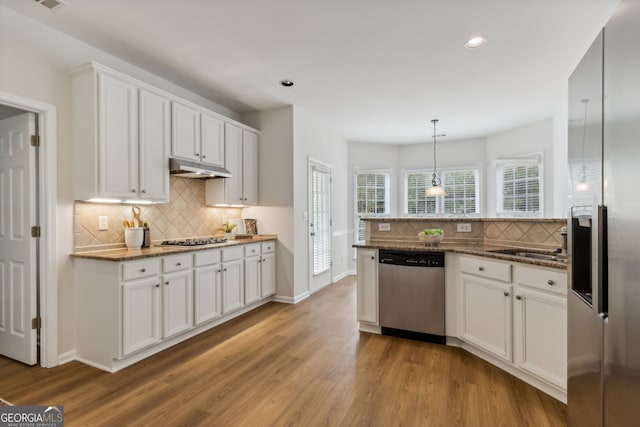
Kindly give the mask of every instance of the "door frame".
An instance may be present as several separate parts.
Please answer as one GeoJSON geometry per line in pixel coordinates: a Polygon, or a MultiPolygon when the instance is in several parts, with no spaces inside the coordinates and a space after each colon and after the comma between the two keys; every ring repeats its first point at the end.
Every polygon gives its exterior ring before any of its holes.
{"type": "MultiPolygon", "coordinates": [[[[309,219],[308,224],[310,224],[312,220],[312,196],[313,192],[311,179],[312,173],[312,168],[314,164],[322,167],[328,169],[329,173],[330,181],[329,189],[330,188],[329,200],[330,212],[330,220],[332,221],[333,204],[332,203],[332,167],[330,164],[308,157],[307,160],[307,183],[308,187],[307,194],[307,207],[309,214],[309,219]]],[[[311,234],[311,227],[307,224],[307,244],[308,250],[307,254],[308,276],[308,289],[309,293],[313,293],[333,283],[333,263],[329,269],[328,268],[329,279],[328,283],[316,289],[312,289],[312,283],[314,278],[313,269],[313,240],[311,234]]],[[[331,225],[330,229],[331,249],[331,255],[333,255],[333,229],[331,225]]]]}
{"type": "Polygon", "coordinates": [[[44,367],[53,367],[58,365],[58,298],[57,231],[57,112],[56,106],[6,92],[0,90],[0,103],[12,107],[38,114],[37,126],[40,137],[39,166],[39,183],[40,193],[38,199],[42,232],[39,248],[40,268],[39,288],[40,296],[40,316],[42,320],[40,334],[40,365],[44,367]]]}

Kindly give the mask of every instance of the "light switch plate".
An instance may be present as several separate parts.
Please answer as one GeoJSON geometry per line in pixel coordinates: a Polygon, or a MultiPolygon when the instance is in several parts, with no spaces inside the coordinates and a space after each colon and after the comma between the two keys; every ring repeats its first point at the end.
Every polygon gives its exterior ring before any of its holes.
{"type": "Polygon", "coordinates": [[[103,231],[108,230],[109,226],[108,221],[108,216],[98,216],[98,230],[103,231]]]}
{"type": "Polygon", "coordinates": [[[471,232],[472,230],[471,224],[469,223],[458,223],[457,226],[457,232],[471,232]]]}
{"type": "Polygon", "coordinates": [[[390,223],[379,223],[378,226],[378,231],[390,231],[390,223]]]}

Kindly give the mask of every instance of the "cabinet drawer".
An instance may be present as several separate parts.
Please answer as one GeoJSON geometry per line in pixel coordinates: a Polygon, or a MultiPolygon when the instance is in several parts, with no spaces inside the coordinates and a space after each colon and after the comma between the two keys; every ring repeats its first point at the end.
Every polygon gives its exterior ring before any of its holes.
{"type": "Polygon", "coordinates": [[[567,274],[563,271],[556,271],[540,267],[531,267],[519,265],[514,265],[514,282],[519,285],[523,285],[534,288],[564,295],[566,295],[567,289],[567,274]]]}
{"type": "Polygon", "coordinates": [[[464,273],[475,275],[481,277],[498,280],[506,282],[511,282],[511,264],[507,264],[489,260],[485,258],[465,257],[460,257],[460,270],[464,273]]]}
{"type": "Polygon", "coordinates": [[[122,263],[122,280],[125,281],[152,276],[160,274],[160,258],[152,258],[148,259],[145,259],[122,263]]]}
{"type": "Polygon", "coordinates": [[[226,248],[222,249],[222,262],[240,259],[244,258],[243,257],[243,247],[241,246],[238,246],[234,247],[226,248]]]}
{"type": "Polygon", "coordinates": [[[260,255],[261,245],[258,243],[254,244],[248,244],[244,246],[244,255],[247,257],[260,255]]]}
{"type": "Polygon", "coordinates": [[[221,262],[221,252],[219,248],[214,250],[201,251],[194,253],[194,263],[196,267],[208,265],[217,264],[221,262]]]}
{"type": "Polygon", "coordinates": [[[167,273],[175,271],[183,270],[192,267],[192,254],[187,253],[181,254],[167,256],[163,257],[163,273],[167,273]]]}
{"type": "Polygon", "coordinates": [[[263,242],[261,245],[261,253],[263,254],[270,253],[274,252],[275,248],[275,241],[269,241],[267,242],[263,242]]]}

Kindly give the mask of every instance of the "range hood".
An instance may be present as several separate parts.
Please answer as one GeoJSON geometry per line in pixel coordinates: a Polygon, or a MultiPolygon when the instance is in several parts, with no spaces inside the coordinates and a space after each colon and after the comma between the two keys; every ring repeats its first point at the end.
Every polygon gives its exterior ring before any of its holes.
{"type": "Polygon", "coordinates": [[[170,175],[188,178],[214,178],[219,177],[224,178],[228,178],[232,176],[230,172],[226,168],[211,165],[207,165],[200,163],[174,158],[170,158],[169,165],[170,175]]]}

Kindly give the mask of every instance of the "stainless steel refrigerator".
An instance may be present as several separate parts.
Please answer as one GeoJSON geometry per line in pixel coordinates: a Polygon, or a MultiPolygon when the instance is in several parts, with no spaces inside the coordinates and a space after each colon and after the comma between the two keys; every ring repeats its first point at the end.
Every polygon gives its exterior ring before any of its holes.
{"type": "Polygon", "coordinates": [[[570,426],[640,426],[640,45],[640,0],[623,0],[610,20],[584,56],[569,80],[569,172],[570,177],[569,252],[568,332],[568,422],[570,426]]]}

